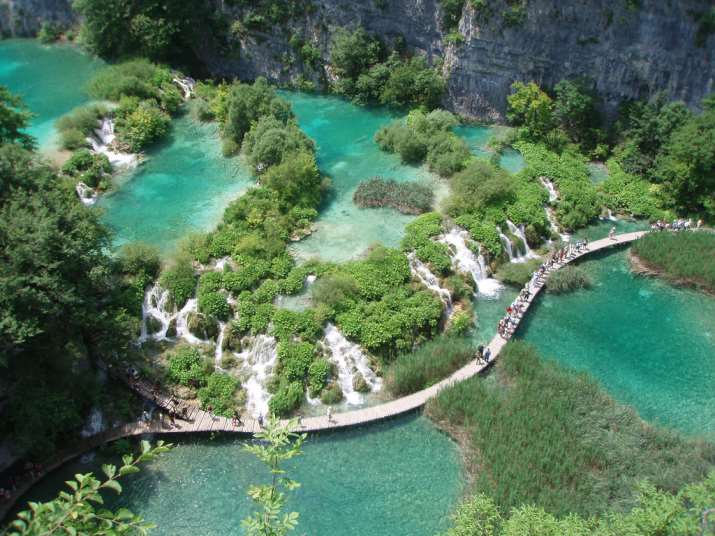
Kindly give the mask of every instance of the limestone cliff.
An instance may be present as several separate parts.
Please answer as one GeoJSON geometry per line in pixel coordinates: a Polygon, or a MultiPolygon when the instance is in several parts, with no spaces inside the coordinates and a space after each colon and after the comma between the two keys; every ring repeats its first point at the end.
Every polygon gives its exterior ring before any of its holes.
{"type": "Polygon", "coordinates": [[[0,33],[3,37],[14,36],[22,37],[35,35],[44,21],[59,23],[64,26],[70,26],[76,19],[71,9],[71,0],[0,0],[0,33]]]}
{"type": "MultiPolygon", "coordinates": [[[[239,23],[246,16],[239,3],[225,0],[207,0],[226,31],[218,35],[213,27],[196,45],[198,55],[213,75],[249,79],[262,75],[284,84],[301,76],[321,84],[331,77],[329,68],[312,69],[304,64],[288,40],[295,34],[316,46],[327,60],[330,39],[336,28],[362,26],[389,43],[404,39],[408,47],[427,57],[430,62],[441,65],[449,85],[444,105],[465,115],[491,120],[503,119],[509,87],[514,80],[534,80],[547,87],[564,78],[587,77],[611,111],[623,99],[648,98],[660,90],[695,107],[703,96],[715,90],[715,36],[702,32],[699,16],[711,9],[711,0],[520,0],[524,10],[516,23],[505,16],[515,0],[482,0],[490,12],[475,12],[472,0],[466,0],[458,26],[460,37],[447,39],[438,0],[306,0],[312,7],[282,26],[259,32],[239,23]]],[[[68,0],[0,0],[1,28],[11,27],[6,19],[10,11],[23,21],[14,25],[27,32],[38,26],[38,17],[69,17],[68,0]]]]}

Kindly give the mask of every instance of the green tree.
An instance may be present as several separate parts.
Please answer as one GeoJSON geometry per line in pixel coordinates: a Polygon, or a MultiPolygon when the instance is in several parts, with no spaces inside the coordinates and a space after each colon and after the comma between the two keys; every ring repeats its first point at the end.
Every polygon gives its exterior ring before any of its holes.
{"type": "Polygon", "coordinates": [[[598,127],[598,116],[593,95],[581,83],[569,80],[561,80],[554,88],[555,96],[553,111],[553,117],[565,131],[571,139],[578,143],[586,141],[593,142],[593,130],[598,127]]]}
{"type": "Polygon", "coordinates": [[[516,82],[511,85],[512,93],[507,97],[508,107],[507,118],[515,125],[523,127],[525,136],[536,140],[541,139],[552,129],[554,123],[553,112],[553,100],[534,82],[524,83],[516,82]]]}
{"type": "Polygon", "coordinates": [[[254,435],[259,442],[245,445],[244,449],[254,455],[268,467],[272,479],[269,484],[253,485],[249,488],[248,495],[260,509],[243,520],[242,525],[249,536],[284,536],[297,527],[299,516],[298,512],[283,513],[286,500],[286,491],[292,491],[300,487],[299,483],[286,477],[286,471],[280,467],[282,463],[300,455],[302,446],[306,439],[306,434],[296,434],[289,431],[297,427],[297,421],[293,420],[283,424],[274,415],[266,422],[264,430],[254,435]]]}
{"type": "Polygon", "coordinates": [[[280,164],[269,169],[261,178],[262,184],[276,192],[281,206],[285,208],[294,207],[317,207],[321,197],[321,177],[313,154],[306,152],[299,152],[288,157],[280,164]]]}
{"type": "Polygon", "coordinates": [[[32,149],[35,144],[34,138],[21,131],[27,127],[32,115],[26,108],[21,98],[13,94],[4,86],[0,85],[0,144],[14,143],[18,143],[26,149],[32,149]]]}
{"type": "Polygon", "coordinates": [[[99,507],[104,504],[102,493],[109,490],[121,495],[122,487],[118,480],[122,477],[139,472],[138,464],[154,460],[159,455],[168,451],[173,446],[159,441],[153,449],[147,441],[141,441],[141,452],[138,456],[124,455],[120,468],[106,464],[101,467],[106,479],[101,481],[91,473],[75,475],[75,479],[65,482],[71,490],[60,492],[56,499],[43,503],[29,503],[30,509],[19,513],[3,534],[10,536],[50,536],[59,534],[74,535],[84,534],[98,536],[121,534],[146,535],[155,525],[123,508],[113,511],[99,507]]]}

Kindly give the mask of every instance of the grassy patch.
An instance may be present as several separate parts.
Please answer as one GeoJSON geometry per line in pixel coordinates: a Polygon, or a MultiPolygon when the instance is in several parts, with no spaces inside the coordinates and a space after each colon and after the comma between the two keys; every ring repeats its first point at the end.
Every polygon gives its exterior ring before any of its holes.
{"type": "Polygon", "coordinates": [[[575,266],[568,265],[551,274],[548,279],[546,285],[547,290],[552,293],[561,294],[566,293],[585,288],[590,288],[592,283],[590,278],[583,268],[575,266]]]}
{"type": "Polygon", "coordinates": [[[617,404],[591,379],[540,359],[534,348],[523,342],[512,342],[502,351],[495,373],[487,379],[474,378],[445,390],[428,405],[427,413],[434,419],[467,432],[475,455],[475,492],[488,494],[503,511],[525,504],[532,504],[556,515],[564,515],[571,512],[587,516],[612,510],[626,511],[637,502],[636,484],[644,479],[665,490],[675,491],[683,485],[703,477],[715,465],[715,446],[707,443],[685,440],[674,433],[645,424],[631,408],[617,404]]]}
{"type": "Polygon", "coordinates": [[[632,251],[647,267],[660,271],[664,277],[671,281],[700,288],[714,294],[715,292],[715,234],[704,232],[684,232],[676,233],[663,232],[647,234],[633,244],[632,251]]]}

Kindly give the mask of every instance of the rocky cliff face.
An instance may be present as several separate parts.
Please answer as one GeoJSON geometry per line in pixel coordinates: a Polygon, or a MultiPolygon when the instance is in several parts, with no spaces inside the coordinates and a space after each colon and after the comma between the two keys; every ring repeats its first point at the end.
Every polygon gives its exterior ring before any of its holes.
{"type": "MultiPolygon", "coordinates": [[[[197,53],[213,75],[250,80],[260,75],[284,84],[302,77],[321,84],[330,78],[330,69],[313,69],[303,64],[289,41],[292,34],[300,36],[317,47],[327,60],[331,36],[337,28],[362,26],[389,43],[403,38],[408,47],[427,57],[430,62],[441,65],[449,85],[444,105],[460,113],[487,120],[502,120],[510,85],[516,80],[537,82],[549,88],[563,78],[586,77],[602,97],[609,111],[624,99],[647,98],[661,91],[696,108],[702,96],[715,90],[715,35],[699,36],[698,16],[712,8],[709,0],[522,0],[523,15],[516,24],[506,21],[507,0],[487,0],[490,15],[475,11],[470,0],[466,0],[459,23],[460,43],[451,43],[442,29],[442,15],[437,0],[314,0],[304,16],[292,19],[284,26],[265,31],[248,30],[232,23],[243,19],[241,8],[223,0],[206,0],[223,23],[228,36],[217,36],[207,30],[205,39],[197,45],[197,53]]],[[[69,0],[0,0],[0,26],[30,32],[38,27],[40,18],[70,19],[69,0]],[[8,23],[8,13],[15,15],[14,26],[8,23]]]]}
{"type": "Polygon", "coordinates": [[[46,21],[58,23],[64,26],[69,26],[77,19],[71,9],[71,0],[0,0],[0,35],[5,37],[12,36],[22,37],[35,35],[40,28],[42,23],[46,21]]]}

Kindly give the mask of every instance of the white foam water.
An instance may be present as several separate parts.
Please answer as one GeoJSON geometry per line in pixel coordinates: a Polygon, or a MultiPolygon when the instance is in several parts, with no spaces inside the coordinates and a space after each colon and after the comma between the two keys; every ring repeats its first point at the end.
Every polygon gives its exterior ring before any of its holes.
{"type": "Polygon", "coordinates": [[[114,150],[112,147],[116,139],[114,128],[114,120],[107,118],[103,118],[98,129],[94,129],[94,135],[87,138],[94,152],[106,155],[111,165],[116,169],[129,169],[137,166],[139,162],[139,157],[135,154],[122,152],[114,150]]]}
{"type": "Polygon", "coordinates": [[[431,291],[438,295],[440,299],[446,307],[446,314],[448,318],[451,314],[452,310],[452,301],[451,294],[447,289],[443,288],[439,285],[439,280],[424,263],[418,259],[415,252],[410,252],[408,256],[411,272],[419,281],[431,291]]]}
{"type": "Polygon", "coordinates": [[[539,179],[541,183],[547,190],[549,194],[549,203],[553,203],[558,200],[559,196],[558,192],[553,182],[542,175],[539,179]]]}
{"type": "Polygon", "coordinates": [[[81,201],[85,206],[89,206],[93,205],[97,202],[98,196],[96,190],[92,188],[83,182],[79,181],[76,185],[75,190],[78,196],[81,201]]]}
{"type": "Polygon", "coordinates": [[[463,273],[471,275],[477,287],[478,293],[487,296],[496,296],[503,287],[497,280],[489,277],[489,272],[483,255],[476,255],[468,245],[468,243],[471,239],[467,231],[455,227],[448,233],[439,238],[439,241],[450,246],[450,251],[452,255],[452,264],[455,269],[463,273]]]}
{"type": "Polygon", "coordinates": [[[382,386],[382,381],[369,366],[369,361],[366,355],[359,346],[347,340],[335,325],[329,323],[325,330],[325,342],[330,354],[330,359],[336,366],[338,370],[338,381],[343,392],[345,402],[349,405],[361,405],[365,399],[365,395],[356,391],[353,386],[353,381],[356,371],[361,374],[372,392],[378,392],[382,386]]]}
{"type": "Polygon", "coordinates": [[[247,395],[246,406],[247,411],[255,418],[268,415],[271,395],[268,391],[266,384],[278,360],[276,338],[265,335],[259,335],[250,339],[249,348],[241,353],[235,353],[236,357],[243,361],[243,370],[249,378],[241,383],[247,395]]]}

